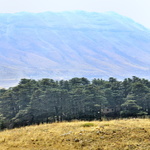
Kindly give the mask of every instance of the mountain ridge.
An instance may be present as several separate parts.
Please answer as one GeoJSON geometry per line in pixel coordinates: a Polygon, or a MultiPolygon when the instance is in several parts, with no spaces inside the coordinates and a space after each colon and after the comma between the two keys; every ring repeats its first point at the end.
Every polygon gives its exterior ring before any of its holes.
{"type": "Polygon", "coordinates": [[[128,18],[112,12],[102,13],[78,11],[72,12],[64,12],[56,13],[52,12],[36,13],[28,13],[0,14],[0,73],[0,86],[7,87],[15,85],[22,78],[33,78],[37,79],[42,78],[66,79],[78,76],[76,77],[98,78],[106,78],[112,76],[119,78],[130,77],[134,75],[147,78],[149,77],[150,67],[149,68],[150,62],[149,60],[150,56],[150,30],[128,18]]]}

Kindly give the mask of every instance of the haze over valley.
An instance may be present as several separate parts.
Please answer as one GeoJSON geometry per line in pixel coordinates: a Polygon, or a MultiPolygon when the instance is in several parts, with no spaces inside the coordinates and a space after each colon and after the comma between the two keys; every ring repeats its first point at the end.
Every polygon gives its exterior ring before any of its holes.
{"type": "Polygon", "coordinates": [[[56,13],[52,12],[34,13],[26,13],[26,12],[10,14],[0,14],[0,87],[8,87],[16,85],[21,78],[31,78],[36,79],[43,78],[64,79],[68,79],[74,77],[101,78],[108,78],[111,76],[121,79],[128,77],[135,76],[149,78],[150,68],[150,30],[128,18],[112,12],[102,13],[79,11],[74,11],[70,12],[66,12],[56,13]]]}

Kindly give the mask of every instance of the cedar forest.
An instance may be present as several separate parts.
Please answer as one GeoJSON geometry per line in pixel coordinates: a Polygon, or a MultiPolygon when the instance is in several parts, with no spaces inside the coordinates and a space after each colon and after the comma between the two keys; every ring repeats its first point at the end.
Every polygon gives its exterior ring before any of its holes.
{"type": "Polygon", "coordinates": [[[11,128],[29,125],[34,124],[47,123],[59,121],[69,121],[77,119],[80,120],[102,120],[102,118],[118,118],[129,117],[150,116],[150,81],[146,79],[134,76],[131,78],[127,78],[122,81],[119,81],[115,78],[111,77],[107,80],[99,79],[94,79],[91,81],[84,77],[80,78],[75,77],[69,80],[64,80],[56,81],[52,79],[45,78],[37,81],[32,79],[22,79],[17,86],[6,89],[0,89],[0,129],[11,128]]]}

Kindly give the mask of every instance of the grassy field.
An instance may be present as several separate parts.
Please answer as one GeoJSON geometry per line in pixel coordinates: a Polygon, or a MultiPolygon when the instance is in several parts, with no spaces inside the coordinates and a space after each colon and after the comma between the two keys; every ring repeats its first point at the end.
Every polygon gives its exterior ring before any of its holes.
{"type": "Polygon", "coordinates": [[[126,119],[122,120],[101,121],[103,122],[96,121],[88,122],[78,121],[58,123],[48,124],[37,125],[25,127],[9,130],[7,130],[0,132],[0,150],[150,150],[150,119],[126,119]]]}

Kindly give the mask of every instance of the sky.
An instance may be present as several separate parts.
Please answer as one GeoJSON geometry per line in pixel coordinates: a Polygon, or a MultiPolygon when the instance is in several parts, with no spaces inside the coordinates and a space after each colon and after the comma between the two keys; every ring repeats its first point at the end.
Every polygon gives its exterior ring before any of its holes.
{"type": "Polygon", "coordinates": [[[68,11],[81,10],[93,12],[102,12],[113,11],[122,15],[126,16],[143,25],[148,28],[150,28],[150,0],[0,0],[0,13],[6,13],[25,12],[40,12],[51,11],[55,12],[68,11]]]}

